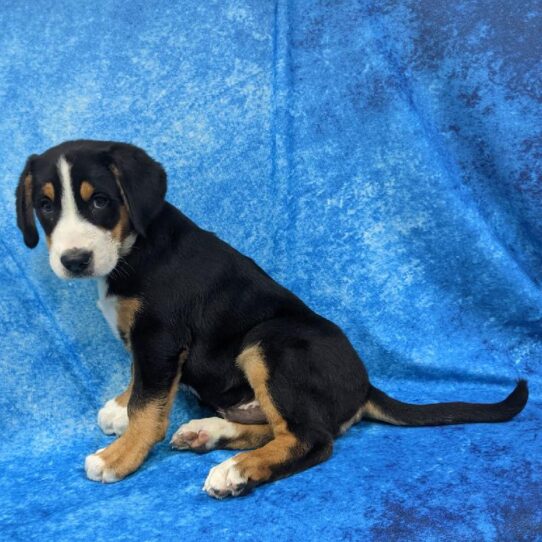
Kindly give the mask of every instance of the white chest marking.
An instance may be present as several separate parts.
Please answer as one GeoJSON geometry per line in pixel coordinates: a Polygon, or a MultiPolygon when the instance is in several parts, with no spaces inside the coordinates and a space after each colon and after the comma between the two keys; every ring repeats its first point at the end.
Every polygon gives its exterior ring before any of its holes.
{"type": "Polygon", "coordinates": [[[107,288],[105,279],[99,279],[97,283],[98,287],[98,296],[97,307],[102,311],[103,315],[113,332],[114,336],[118,339],[120,339],[117,323],[117,304],[118,300],[117,296],[111,295],[107,295],[107,288]]]}

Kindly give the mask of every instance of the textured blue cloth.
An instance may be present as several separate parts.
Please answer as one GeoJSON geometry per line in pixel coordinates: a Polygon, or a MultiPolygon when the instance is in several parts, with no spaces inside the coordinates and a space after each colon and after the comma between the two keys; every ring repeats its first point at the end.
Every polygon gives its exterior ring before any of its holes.
{"type": "MultiPolygon", "coordinates": [[[[542,540],[542,464],[541,409],[542,267],[542,8],[539,0],[312,1],[101,1],[5,0],[0,7],[0,246],[0,429],[0,540],[91,540],[375,540],[542,540]],[[332,459],[308,471],[261,488],[247,497],[218,502],[200,491],[209,468],[233,454],[219,450],[203,456],[170,451],[166,441],[158,446],[140,471],[116,485],[101,485],[84,479],[84,456],[109,442],[95,424],[97,408],[121,390],[128,378],[129,359],[95,306],[95,283],[59,281],[48,267],[45,242],[29,252],[15,226],[13,190],[27,155],[70,138],[114,139],[139,144],[164,164],[169,174],[169,199],[197,222],[247,254],[320,313],[340,324],[364,359],[374,384],[400,399],[415,402],[447,400],[497,401],[510,392],[519,376],[528,378],[532,396],[524,412],[509,424],[429,428],[400,428],[362,422],[337,441],[332,459]]],[[[191,397],[178,397],[169,434],[182,422],[205,413],[191,397]]]]}

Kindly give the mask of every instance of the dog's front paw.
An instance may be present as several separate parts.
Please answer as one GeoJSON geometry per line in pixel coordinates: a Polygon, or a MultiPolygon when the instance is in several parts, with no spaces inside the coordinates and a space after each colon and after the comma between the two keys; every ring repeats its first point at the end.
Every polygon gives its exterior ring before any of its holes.
{"type": "Polygon", "coordinates": [[[86,457],[85,464],[85,468],[86,474],[89,479],[108,483],[118,481],[124,478],[138,469],[143,462],[151,448],[152,444],[148,440],[142,439],[138,432],[134,438],[134,432],[127,431],[124,435],[120,437],[108,446],[86,457]]]}
{"type": "Polygon", "coordinates": [[[204,491],[209,495],[218,499],[222,499],[226,497],[243,495],[248,491],[250,487],[248,482],[248,478],[241,473],[235,462],[235,457],[227,460],[212,468],[209,473],[203,487],[204,491]]]}
{"type": "Polygon", "coordinates": [[[119,436],[123,434],[128,426],[128,418],[127,407],[119,405],[115,399],[111,399],[105,403],[105,405],[98,411],[98,425],[106,435],[115,434],[119,436]]]}
{"type": "Polygon", "coordinates": [[[102,448],[95,453],[87,456],[85,460],[85,469],[87,477],[91,480],[107,483],[116,482],[118,479],[115,472],[112,468],[108,468],[106,463],[103,458],[100,457],[100,453],[105,449],[102,448]]]}

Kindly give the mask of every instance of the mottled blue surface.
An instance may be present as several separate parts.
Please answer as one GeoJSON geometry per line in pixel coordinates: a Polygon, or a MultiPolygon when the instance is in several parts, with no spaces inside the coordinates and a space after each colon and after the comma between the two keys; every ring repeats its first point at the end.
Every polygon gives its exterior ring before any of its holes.
{"type": "MultiPolygon", "coordinates": [[[[320,1],[191,1],[177,2],[4,0],[0,7],[0,281],[0,539],[5,540],[371,540],[486,540],[542,540],[541,340],[542,336],[542,6],[538,0],[320,1]],[[193,219],[248,254],[317,310],[342,326],[366,362],[374,383],[403,400],[499,400],[509,392],[520,375],[529,379],[532,399],[523,413],[509,424],[409,429],[362,423],[338,440],[332,459],[316,468],[257,490],[247,497],[219,503],[200,492],[208,469],[232,453],[219,451],[202,456],[173,452],[161,443],[141,470],[118,485],[100,485],[84,479],[84,456],[109,442],[94,423],[98,406],[123,388],[129,360],[95,307],[95,284],[59,281],[49,268],[44,243],[33,252],[25,248],[15,226],[13,192],[26,156],[69,138],[128,140],[147,149],[169,171],[169,199],[193,219]]],[[[203,413],[191,398],[179,397],[170,427],[203,413]]]]}

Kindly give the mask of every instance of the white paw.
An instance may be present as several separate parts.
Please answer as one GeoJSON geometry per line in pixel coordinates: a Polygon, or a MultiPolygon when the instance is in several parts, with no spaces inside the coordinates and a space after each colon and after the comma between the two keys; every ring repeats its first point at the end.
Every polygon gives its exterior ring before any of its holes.
{"type": "Polygon", "coordinates": [[[111,399],[105,403],[105,405],[98,411],[98,425],[106,435],[115,434],[119,436],[124,433],[128,425],[128,420],[127,407],[118,404],[115,399],[111,399]]]}
{"type": "Polygon", "coordinates": [[[104,449],[102,448],[95,453],[87,456],[85,460],[85,470],[87,476],[90,480],[108,483],[116,482],[118,479],[112,469],[105,468],[105,462],[98,454],[104,449]]]}
{"type": "Polygon", "coordinates": [[[237,496],[243,493],[247,487],[248,479],[240,474],[235,462],[235,458],[230,458],[211,469],[204,484],[203,488],[206,493],[211,496],[220,499],[230,496],[237,496]]]}
{"type": "Polygon", "coordinates": [[[215,448],[220,439],[231,439],[235,437],[237,433],[233,424],[221,418],[215,417],[202,419],[194,420],[180,426],[171,439],[170,443],[173,448],[181,450],[192,449],[198,451],[206,451],[215,448]]]}

